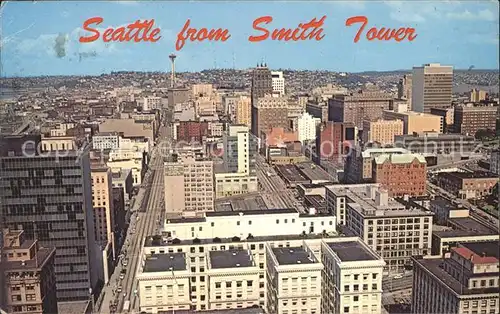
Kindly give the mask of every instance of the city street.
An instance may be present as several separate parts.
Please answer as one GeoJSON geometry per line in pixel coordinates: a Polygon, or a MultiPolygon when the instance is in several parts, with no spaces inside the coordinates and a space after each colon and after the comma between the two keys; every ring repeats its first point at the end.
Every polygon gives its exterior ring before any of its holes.
{"type": "Polygon", "coordinates": [[[112,313],[110,306],[113,301],[117,306],[117,313],[132,312],[139,312],[139,301],[136,292],[138,289],[135,277],[145,237],[157,234],[159,234],[163,219],[163,159],[165,151],[161,149],[165,144],[169,145],[168,138],[168,128],[161,126],[160,133],[160,143],[153,148],[148,171],[146,174],[138,195],[146,195],[146,200],[138,199],[135,200],[133,210],[127,235],[122,251],[125,253],[121,259],[110,279],[109,285],[104,288],[104,296],[100,306],[99,313],[112,313]],[[130,302],[130,310],[123,309],[126,300],[130,302]],[[123,266],[122,261],[125,257],[128,261],[127,266],[123,266]],[[123,279],[120,279],[120,274],[122,270],[126,271],[123,279]]]}

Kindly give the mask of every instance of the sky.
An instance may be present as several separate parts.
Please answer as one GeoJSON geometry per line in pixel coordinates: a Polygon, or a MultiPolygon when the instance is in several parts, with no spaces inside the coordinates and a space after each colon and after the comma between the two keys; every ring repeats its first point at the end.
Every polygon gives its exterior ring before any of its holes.
{"type": "Polygon", "coordinates": [[[1,76],[80,75],[93,75],[118,71],[170,71],[169,53],[176,53],[176,71],[197,71],[216,68],[250,68],[263,61],[272,69],[289,69],[329,70],[343,72],[382,71],[406,69],[426,63],[441,63],[459,68],[498,69],[499,29],[498,1],[494,0],[470,1],[244,1],[88,1],[9,2],[2,3],[1,20],[1,76]],[[156,42],[127,43],[123,42],[103,42],[102,37],[91,43],[79,43],[79,37],[92,35],[83,29],[83,22],[92,17],[101,17],[105,20],[96,28],[102,32],[109,27],[125,26],[138,20],[155,19],[155,26],[160,28],[161,39],[156,42]],[[294,28],[315,18],[319,19],[326,14],[323,40],[288,42],[267,40],[256,43],[248,41],[248,36],[261,34],[252,28],[253,21],[260,16],[273,16],[273,21],[264,27],[271,31],[276,28],[294,28]],[[175,50],[176,39],[187,19],[191,19],[191,27],[227,28],[232,36],[225,42],[187,42],[179,52],[175,50]],[[413,27],[417,36],[413,41],[367,41],[365,35],[370,27],[387,28],[413,27]],[[360,24],[346,27],[345,22],[349,17],[362,15],[369,19],[360,41],[353,43],[360,24]]]}

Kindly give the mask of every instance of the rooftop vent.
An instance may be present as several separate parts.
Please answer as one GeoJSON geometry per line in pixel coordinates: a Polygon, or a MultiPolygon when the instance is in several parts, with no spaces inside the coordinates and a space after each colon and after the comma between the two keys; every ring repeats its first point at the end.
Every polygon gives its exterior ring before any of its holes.
{"type": "Polygon", "coordinates": [[[301,261],[299,260],[296,262],[299,264],[301,264],[301,261]]]}
{"type": "Polygon", "coordinates": [[[175,257],[171,256],[170,255],[170,259],[173,259],[175,257]]]}
{"type": "Polygon", "coordinates": [[[295,252],[291,249],[288,251],[291,253],[295,252]]]}
{"type": "Polygon", "coordinates": [[[237,262],[236,267],[239,267],[241,265],[238,263],[237,262]]]}
{"type": "Polygon", "coordinates": [[[235,256],[237,255],[236,252],[233,252],[232,255],[235,256]]]}

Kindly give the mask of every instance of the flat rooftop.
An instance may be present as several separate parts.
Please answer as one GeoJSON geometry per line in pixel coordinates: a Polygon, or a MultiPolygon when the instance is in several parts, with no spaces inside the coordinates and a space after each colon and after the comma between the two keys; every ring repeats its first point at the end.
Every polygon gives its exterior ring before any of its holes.
{"type": "MultiPolygon", "coordinates": [[[[3,269],[5,271],[24,270],[37,269],[41,269],[45,264],[48,260],[52,254],[55,254],[55,248],[39,248],[36,254],[36,258],[34,255],[32,259],[24,261],[24,266],[21,261],[4,261],[3,264],[4,264],[3,269]]],[[[16,248],[21,248],[26,249],[28,244],[33,244],[33,241],[25,241],[21,247],[13,247],[16,248]]]]}
{"type": "Polygon", "coordinates": [[[252,215],[273,214],[286,214],[297,213],[299,212],[295,209],[290,209],[284,208],[286,209],[268,209],[239,211],[234,211],[206,212],[205,215],[207,217],[212,217],[233,216],[237,216],[241,214],[244,215],[252,215]]]}
{"type": "Polygon", "coordinates": [[[309,180],[301,174],[297,168],[293,165],[279,165],[275,166],[277,171],[284,179],[290,183],[309,183],[309,180]]]}
{"type": "Polygon", "coordinates": [[[481,178],[483,179],[485,178],[498,179],[498,175],[485,171],[464,172],[460,172],[456,171],[458,172],[441,172],[437,175],[439,176],[448,177],[454,177],[462,179],[477,179],[481,178]]]}
{"type": "Polygon", "coordinates": [[[365,217],[377,217],[381,218],[386,217],[426,216],[430,216],[434,214],[430,211],[424,210],[422,206],[410,206],[410,204],[403,204],[390,197],[387,197],[387,203],[377,203],[372,194],[375,195],[375,191],[380,191],[379,185],[375,184],[370,185],[364,184],[357,184],[353,185],[340,185],[325,187],[336,195],[346,197],[348,206],[365,217]]]}
{"type": "Polygon", "coordinates": [[[307,183],[301,184],[305,189],[309,189],[320,188],[330,185],[333,185],[338,184],[338,183],[331,181],[327,182],[317,183],[307,183]]]}
{"type": "Polygon", "coordinates": [[[443,239],[447,238],[462,237],[470,237],[479,236],[492,235],[496,235],[498,234],[492,231],[490,232],[492,233],[481,234],[477,234],[479,233],[471,230],[458,230],[456,229],[452,230],[438,231],[434,231],[435,227],[433,225],[433,229],[432,236],[435,237],[443,239]]]}
{"type": "Polygon", "coordinates": [[[215,201],[215,211],[218,212],[244,211],[255,210],[264,210],[268,209],[261,195],[258,194],[254,195],[239,195],[236,197],[227,198],[223,199],[219,199],[215,201]]]}
{"type": "Polygon", "coordinates": [[[305,195],[304,198],[304,202],[306,206],[315,208],[317,213],[326,213],[328,212],[327,208],[327,204],[325,199],[323,196],[315,194],[310,194],[312,195],[305,195]]]}
{"type": "Polygon", "coordinates": [[[312,162],[302,162],[300,163],[295,164],[295,165],[298,170],[303,176],[311,181],[320,181],[318,180],[326,181],[330,181],[333,179],[331,175],[320,167],[315,164],[312,162]]]}
{"type": "Polygon", "coordinates": [[[458,295],[463,295],[484,294],[491,293],[497,296],[500,291],[499,287],[470,289],[457,280],[442,268],[444,259],[440,258],[430,258],[428,259],[414,259],[414,263],[420,265],[435,276],[458,295]]]}
{"type": "Polygon", "coordinates": [[[182,271],[187,269],[186,261],[186,257],[185,253],[168,253],[164,254],[153,254],[150,256],[146,257],[143,272],[154,272],[177,271],[182,271]]]}
{"type": "Polygon", "coordinates": [[[340,260],[345,262],[358,261],[363,261],[376,260],[381,259],[375,255],[364,247],[363,245],[356,241],[350,241],[348,242],[336,242],[328,243],[329,247],[336,253],[340,260]]]}
{"type": "Polygon", "coordinates": [[[252,258],[248,253],[248,251],[244,250],[228,250],[226,251],[210,251],[209,253],[211,268],[214,269],[228,268],[243,267],[250,267],[254,265],[252,258]]]}
{"type": "Polygon", "coordinates": [[[461,243],[461,245],[471,251],[480,256],[494,257],[498,260],[500,256],[499,247],[500,241],[485,241],[483,242],[473,242],[461,243]]]}
{"type": "Polygon", "coordinates": [[[454,225],[459,229],[468,231],[472,231],[476,232],[477,235],[482,234],[490,234],[494,233],[498,234],[498,230],[493,230],[489,227],[481,223],[477,220],[470,217],[466,217],[464,218],[449,218],[448,221],[454,225]]]}
{"type": "Polygon", "coordinates": [[[253,243],[271,241],[281,241],[292,240],[334,238],[339,238],[339,235],[308,234],[304,235],[300,234],[294,234],[292,235],[284,235],[262,236],[254,236],[250,239],[241,239],[241,242],[234,242],[234,237],[223,238],[219,238],[215,241],[214,238],[204,238],[196,240],[195,244],[193,240],[181,240],[176,244],[169,244],[161,240],[159,245],[157,241],[152,240],[152,236],[146,237],[145,243],[145,247],[161,247],[189,245],[189,246],[196,245],[210,244],[225,243],[230,247],[243,247],[243,243],[253,243]]]}
{"type": "Polygon", "coordinates": [[[305,249],[301,247],[286,247],[284,248],[273,248],[272,250],[280,266],[281,265],[306,264],[311,264],[316,262],[313,257],[311,258],[309,253],[305,249]]]}

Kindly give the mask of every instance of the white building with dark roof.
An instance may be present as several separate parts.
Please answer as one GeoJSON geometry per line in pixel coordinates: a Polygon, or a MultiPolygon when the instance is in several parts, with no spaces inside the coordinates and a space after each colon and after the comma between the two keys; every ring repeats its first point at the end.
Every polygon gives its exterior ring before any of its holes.
{"type": "Polygon", "coordinates": [[[208,212],[204,213],[203,217],[191,218],[167,219],[164,228],[164,232],[168,233],[173,238],[177,238],[181,240],[188,240],[196,238],[202,239],[209,238],[227,238],[236,237],[244,239],[251,235],[256,236],[294,235],[305,234],[336,234],[336,217],[325,214],[301,214],[295,209],[264,209],[260,210],[250,210],[238,212],[233,211],[213,212],[208,212]]]}
{"type": "Polygon", "coordinates": [[[338,313],[344,313],[344,308],[349,307],[349,313],[354,313],[356,306],[368,313],[381,313],[381,275],[384,262],[373,250],[356,237],[335,237],[331,238],[312,235],[305,236],[296,234],[287,236],[252,237],[243,241],[230,238],[220,238],[156,242],[147,237],[139,263],[138,278],[142,290],[139,295],[140,309],[147,313],[154,313],[185,309],[187,297],[192,310],[198,311],[232,309],[243,312],[245,308],[261,306],[268,313],[290,314],[295,313],[337,313],[331,309],[341,309],[338,313]],[[159,300],[151,295],[160,288],[171,292],[167,296],[159,300]],[[164,256],[155,261],[150,260],[161,255],[164,256]],[[184,257],[184,263],[175,259],[184,257]],[[178,299],[176,293],[180,293],[178,299]]]}

